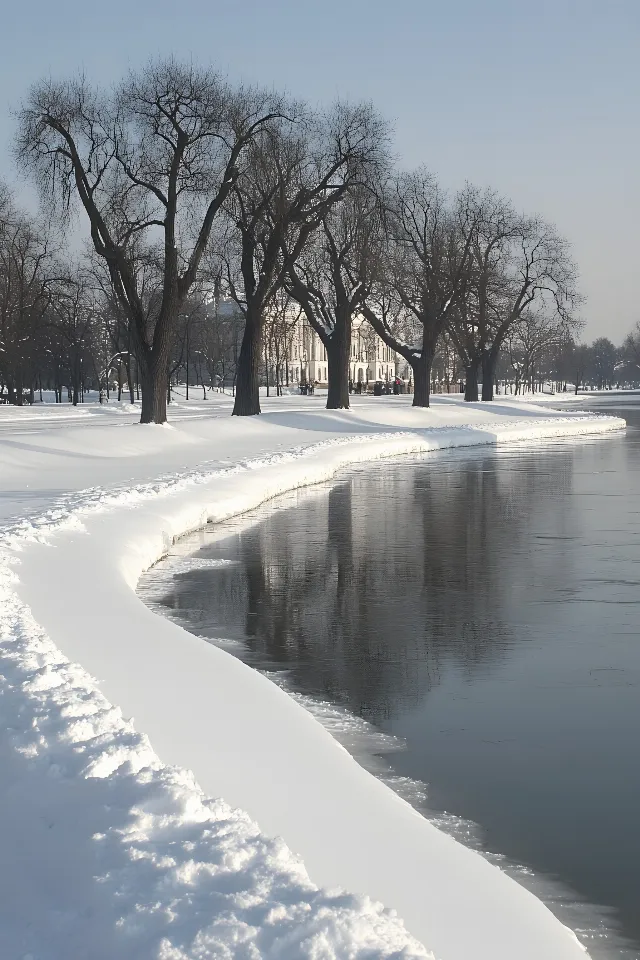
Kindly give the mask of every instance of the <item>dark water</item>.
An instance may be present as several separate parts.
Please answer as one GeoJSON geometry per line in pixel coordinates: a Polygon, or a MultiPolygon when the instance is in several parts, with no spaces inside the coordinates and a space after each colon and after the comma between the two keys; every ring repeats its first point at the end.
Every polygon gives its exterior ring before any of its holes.
{"type": "Polygon", "coordinates": [[[585,901],[570,918],[595,956],[640,957],[640,397],[601,407],[628,419],[628,434],[592,441],[433,454],[419,460],[401,459],[351,470],[334,484],[290,495],[280,502],[186,541],[140,584],[143,597],[194,632],[216,642],[238,641],[233,651],[261,669],[287,671],[279,677],[291,690],[335,705],[404,742],[405,748],[386,757],[398,777],[427,784],[427,807],[479,825],[481,846],[533,871],[535,884],[558,913],[585,901]]]}

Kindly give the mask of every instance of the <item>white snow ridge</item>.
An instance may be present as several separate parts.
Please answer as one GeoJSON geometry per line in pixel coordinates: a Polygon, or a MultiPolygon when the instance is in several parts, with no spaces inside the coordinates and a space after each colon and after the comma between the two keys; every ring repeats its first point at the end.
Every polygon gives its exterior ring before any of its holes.
{"type": "Polygon", "coordinates": [[[396,914],[366,897],[319,889],[282,840],[265,837],[248,815],[219,800],[207,800],[189,772],[161,764],[147,739],[106,700],[85,670],[63,657],[12,592],[13,573],[5,563],[1,573],[0,589],[3,671],[0,681],[1,764],[3,773],[0,823],[2,924],[0,928],[0,956],[82,960],[221,958],[319,958],[427,958],[433,956],[407,933],[396,914]]]}

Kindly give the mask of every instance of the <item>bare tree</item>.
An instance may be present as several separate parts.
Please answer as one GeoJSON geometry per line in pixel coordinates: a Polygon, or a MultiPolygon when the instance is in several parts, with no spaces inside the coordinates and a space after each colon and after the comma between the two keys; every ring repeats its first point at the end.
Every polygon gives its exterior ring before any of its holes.
{"type": "MultiPolygon", "coordinates": [[[[120,399],[124,367],[131,405],[136,401],[135,390],[137,371],[132,332],[128,317],[113,287],[106,261],[95,253],[87,258],[84,274],[85,282],[91,290],[95,317],[93,365],[97,386],[101,393],[104,387],[108,400],[110,393],[110,380],[112,371],[116,371],[120,399]]],[[[146,301],[145,290],[145,273],[143,264],[139,263],[137,280],[142,299],[146,301]]]]}
{"type": "Polygon", "coordinates": [[[618,350],[609,338],[602,337],[596,339],[588,349],[586,374],[592,384],[599,389],[611,389],[615,378],[615,370],[618,357],[618,350]]]}
{"type": "Polygon", "coordinates": [[[414,383],[413,406],[429,406],[431,369],[439,340],[463,288],[467,268],[472,224],[465,222],[465,236],[461,233],[443,194],[431,174],[421,167],[418,171],[397,175],[387,194],[388,269],[377,299],[371,299],[363,306],[363,313],[381,338],[411,365],[414,383]]]}
{"type": "Polygon", "coordinates": [[[622,348],[622,355],[633,372],[633,379],[637,380],[640,374],[640,322],[638,322],[627,336],[624,341],[622,348]]]}
{"type": "Polygon", "coordinates": [[[108,93],[92,90],[84,79],[60,83],[44,82],[34,88],[19,115],[20,126],[16,150],[21,163],[36,177],[43,196],[67,203],[78,199],[88,216],[94,249],[107,263],[114,291],[127,315],[140,368],[143,392],[141,421],[161,423],[166,420],[167,369],[172,333],[181,306],[196,280],[215,218],[240,177],[247,148],[281,109],[273,97],[251,90],[233,89],[215,73],[169,60],[151,64],[108,93]],[[139,284],[139,262],[141,257],[156,268],[156,296],[145,298],[139,284]]]}
{"type": "Polygon", "coordinates": [[[10,190],[4,182],[0,181],[0,239],[4,236],[5,230],[12,220],[15,214],[13,199],[10,190]]]}
{"type": "MultiPolygon", "coordinates": [[[[510,327],[506,337],[505,344],[515,376],[515,394],[526,387],[533,391],[536,380],[547,374],[553,375],[561,350],[567,342],[570,332],[563,320],[555,311],[530,308],[523,312],[518,321],[510,327]]],[[[578,323],[573,326],[573,332],[577,332],[578,323]]],[[[485,392],[483,383],[483,396],[485,392]]]]}
{"type": "Polygon", "coordinates": [[[576,344],[571,357],[574,373],[575,391],[576,396],[580,387],[584,382],[588,365],[589,355],[589,347],[585,344],[576,344]]]}
{"type": "Polygon", "coordinates": [[[461,373],[461,360],[446,328],[438,343],[436,354],[432,368],[432,374],[436,375],[440,385],[440,389],[445,388],[448,394],[453,384],[457,391],[457,385],[462,378],[461,373]]]}
{"type": "Polygon", "coordinates": [[[39,344],[38,331],[50,301],[52,284],[59,272],[53,256],[51,238],[45,224],[33,221],[15,209],[7,199],[4,208],[4,217],[0,234],[0,378],[7,387],[7,398],[10,403],[22,405],[26,388],[32,398],[38,360],[37,353],[39,344]]]}
{"type": "Polygon", "coordinates": [[[457,197],[458,227],[470,254],[464,285],[449,318],[448,328],[465,368],[465,401],[478,401],[478,373],[489,344],[497,315],[496,306],[503,283],[507,247],[510,240],[517,236],[517,218],[509,203],[490,190],[483,193],[468,185],[457,197]]]}
{"type": "Polygon", "coordinates": [[[463,294],[458,300],[451,315],[450,332],[465,366],[466,379],[465,400],[478,400],[478,373],[482,370],[482,400],[493,400],[493,386],[499,353],[510,330],[526,315],[553,314],[568,330],[575,321],[573,310],[580,300],[576,288],[576,271],[565,242],[551,225],[540,219],[517,215],[508,201],[491,191],[481,193],[470,186],[460,196],[458,202],[463,215],[459,219],[463,235],[470,243],[471,258],[463,294]]]}
{"type": "Polygon", "coordinates": [[[74,406],[80,402],[84,393],[85,378],[90,371],[93,341],[97,331],[97,313],[87,278],[79,271],[69,270],[69,277],[58,282],[52,294],[48,311],[48,320],[62,344],[70,379],[71,399],[74,406]]]}
{"type": "Polygon", "coordinates": [[[317,229],[332,208],[352,187],[361,182],[386,159],[386,126],[367,104],[354,107],[338,105],[326,115],[314,117],[299,110],[296,124],[272,123],[268,134],[250,145],[250,173],[235,184],[230,209],[239,239],[227,258],[227,282],[231,295],[245,315],[245,328],[239,357],[234,416],[260,414],[259,374],[265,313],[275,294],[282,285],[290,265],[298,260],[310,235],[317,229]]]}
{"type": "Polygon", "coordinates": [[[364,185],[350,192],[324,217],[320,228],[297,262],[290,262],[285,283],[288,292],[298,303],[326,349],[328,365],[328,384],[327,409],[349,408],[349,374],[351,354],[351,337],[353,320],[371,294],[374,283],[380,275],[380,260],[382,249],[382,222],[380,204],[374,192],[364,185]]]}
{"type": "Polygon", "coordinates": [[[264,339],[265,369],[268,396],[270,383],[276,384],[276,396],[281,396],[283,383],[289,384],[289,358],[295,342],[298,338],[303,311],[297,302],[289,296],[284,287],[275,295],[265,320],[264,339]]]}

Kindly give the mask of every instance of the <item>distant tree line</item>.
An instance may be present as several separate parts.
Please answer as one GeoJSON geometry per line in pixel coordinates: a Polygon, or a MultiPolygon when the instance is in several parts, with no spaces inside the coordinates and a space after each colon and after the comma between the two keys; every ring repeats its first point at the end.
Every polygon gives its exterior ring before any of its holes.
{"type": "Polygon", "coordinates": [[[513,392],[535,389],[542,381],[603,387],[640,378],[640,327],[617,349],[607,339],[580,346],[580,294],[568,244],[547,221],[520,213],[497,192],[468,185],[449,197],[426,170],[398,171],[391,160],[389,127],[370,105],[337,103],[322,112],[272,92],[233,85],[213,71],[169,60],[150,64],[110,90],[93,89],[84,79],[36,84],[19,112],[15,157],[40,190],[42,214],[35,218],[20,210],[7,189],[0,190],[0,398],[13,404],[31,403],[44,388],[77,404],[89,387],[141,402],[141,422],[164,422],[173,380],[208,391],[225,382],[234,385],[234,415],[259,414],[259,384],[288,381],[289,340],[300,316],[316,331],[328,355],[328,408],[349,407],[349,365],[354,318],[363,318],[410,370],[415,406],[428,406],[431,389],[462,382],[468,400],[491,400],[497,383],[508,381],[513,392]],[[64,240],[75,222],[90,239],[82,256],[72,257],[64,240]]]}

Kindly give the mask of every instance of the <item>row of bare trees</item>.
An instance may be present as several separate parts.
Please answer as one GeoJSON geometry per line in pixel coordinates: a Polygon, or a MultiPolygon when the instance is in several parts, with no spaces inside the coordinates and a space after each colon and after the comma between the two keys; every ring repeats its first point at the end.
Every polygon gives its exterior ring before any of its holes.
{"type": "Polygon", "coordinates": [[[83,80],[60,83],[48,82],[35,87],[19,116],[18,157],[40,186],[42,198],[67,210],[78,201],[88,219],[95,254],[104,262],[119,309],[125,317],[140,372],[142,387],[142,422],[163,422],[166,418],[167,383],[172,339],[181,312],[197,288],[221,275],[244,316],[245,326],[238,361],[235,414],[258,414],[260,357],[266,312],[283,279],[289,262],[297,258],[312,232],[358,181],[381,170],[386,155],[384,126],[369,106],[336,106],[327,114],[312,112],[307,107],[256,89],[232,87],[215,73],[170,61],[150,65],[109,92],[95,91],[83,80]]]}
{"type": "MultiPolygon", "coordinates": [[[[498,193],[467,186],[450,199],[426,171],[398,172],[391,161],[388,127],[369,104],[339,104],[320,112],[278,94],[230,84],[213,71],[169,60],[150,64],[110,90],[95,90],[83,79],[37,84],[18,114],[17,159],[38,185],[49,223],[72,222],[76,211],[89,228],[91,251],[82,270],[55,265],[50,227],[31,238],[37,293],[24,269],[26,312],[56,332],[57,343],[39,347],[65,363],[67,374],[80,390],[88,352],[97,377],[116,366],[128,384],[141,383],[143,422],[164,422],[171,371],[191,357],[192,331],[199,329],[198,368],[203,387],[205,368],[212,383],[217,350],[196,318],[222,298],[234,302],[244,324],[234,363],[236,416],[257,414],[265,345],[279,368],[287,362],[286,331],[297,315],[305,316],[327,350],[329,408],[349,407],[349,367],[353,319],[362,317],[411,368],[415,406],[428,406],[434,361],[451,352],[463,367],[467,399],[491,399],[500,356],[509,350],[514,358],[528,337],[568,339],[577,331],[578,282],[567,244],[552,226],[538,218],[521,215],[498,193]]],[[[24,381],[33,384],[34,358],[26,356],[10,364],[21,397],[24,381]]],[[[2,327],[3,350],[21,354],[21,337],[2,327]]]]}
{"type": "Polygon", "coordinates": [[[63,264],[58,255],[54,235],[48,224],[30,218],[18,209],[5,189],[0,193],[0,386],[3,394],[10,403],[21,404],[26,396],[31,400],[44,371],[58,393],[63,381],[72,387],[75,403],[81,391],[82,366],[90,321],[86,305],[85,288],[80,276],[63,264]]]}

